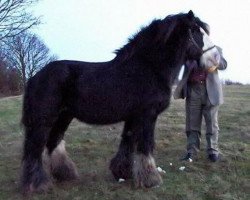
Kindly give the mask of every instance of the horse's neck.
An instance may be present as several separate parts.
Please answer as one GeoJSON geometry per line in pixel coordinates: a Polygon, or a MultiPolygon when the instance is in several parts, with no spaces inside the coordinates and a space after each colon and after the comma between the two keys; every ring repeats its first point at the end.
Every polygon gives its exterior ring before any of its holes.
{"type": "Polygon", "coordinates": [[[145,57],[141,57],[139,56],[141,55],[136,53],[137,49],[134,49],[133,54],[123,55],[125,54],[120,54],[115,57],[112,61],[118,68],[120,67],[124,68],[124,66],[129,66],[131,61],[134,65],[134,62],[143,63],[147,66],[152,68],[152,71],[156,72],[166,84],[170,84],[176,79],[178,75],[182,65],[184,64],[185,58],[185,54],[181,48],[177,48],[179,49],[173,53],[172,49],[168,50],[169,51],[164,53],[164,54],[169,55],[165,57],[161,54],[164,52],[151,52],[145,57]],[[160,55],[163,57],[156,57],[153,55],[160,55]]]}
{"type": "Polygon", "coordinates": [[[157,65],[159,71],[158,73],[160,77],[165,84],[169,84],[171,87],[178,76],[181,69],[185,61],[185,55],[183,54],[181,54],[170,60],[168,59],[167,59],[158,66],[157,65]]]}

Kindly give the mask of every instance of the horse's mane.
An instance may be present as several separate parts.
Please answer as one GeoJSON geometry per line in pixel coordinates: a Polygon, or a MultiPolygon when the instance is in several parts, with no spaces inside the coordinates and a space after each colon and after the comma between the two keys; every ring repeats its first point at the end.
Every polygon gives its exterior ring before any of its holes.
{"type": "MultiPolygon", "coordinates": [[[[164,20],[158,19],[154,19],[148,26],[144,27],[134,35],[128,39],[128,43],[119,49],[115,50],[114,52],[116,55],[116,59],[120,60],[125,61],[129,59],[135,55],[139,53],[142,55],[148,55],[147,52],[149,50],[162,48],[162,45],[167,42],[171,34],[174,30],[176,26],[178,23],[178,19],[180,19],[186,16],[186,14],[181,13],[174,15],[170,15],[163,19],[164,20]],[[164,43],[161,42],[164,41],[164,43]]],[[[205,23],[201,21],[197,16],[195,20],[197,24],[201,27],[209,34],[209,26],[205,23]]]]}
{"type": "Polygon", "coordinates": [[[123,60],[129,59],[131,57],[135,54],[138,49],[142,49],[143,46],[147,44],[148,44],[149,40],[153,38],[157,31],[157,25],[159,22],[159,20],[154,20],[149,26],[141,28],[141,30],[131,37],[128,40],[127,44],[126,44],[122,47],[119,49],[115,50],[115,52],[117,56],[117,58],[121,58],[123,60]]]}
{"type": "Polygon", "coordinates": [[[177,23],[177,19],[185,14],[180,14],[176,15],[170,15],[165,18],[163,24],[163,20],[159,19],[154,19],[148,26],[141,28],[142,29],[130,38],[128,39],[128,43],[119,49],[118,49],[114,52],[117,56],[116,57],[117,59],[126,60],[130,58],[138,52],[145,55],[145,51],[148,49],[155,48],[160,48],[160,46],[163,43],[159,41],[165,40],[163,41],[166,42],[174,29],[174,28],[177,23]]]}

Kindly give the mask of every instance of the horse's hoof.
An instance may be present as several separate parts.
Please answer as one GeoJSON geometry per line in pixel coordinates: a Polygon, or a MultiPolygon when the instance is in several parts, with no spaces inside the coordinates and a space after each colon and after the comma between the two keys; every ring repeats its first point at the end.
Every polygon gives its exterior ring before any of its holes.
{"type": "Polygon", "coordinates": [[[147,156],[146,156],[142,154],[134,154],[133,176],[135,184],[135,187],[147,187],[145,188],[155,187],[161,185],[163,182],[161,177],[156,167],[154,159],[151,155],[147,156]]]}
{"type": "Polygon", "coordinates": [[[50,168],[52,176],[59,182],[66,181],[78,180],[79,178],[79,176],[75,163],[69,158],[65,149],[65,142],[66,141],[62,140],[55,150],[52,153],[50,157],[50,168]]]}
{"type": "Polygon", "coordinates": [[[127,180],[132,178],[132,171],[131,160],[126,158],[126,159],[121,160],[117,156],[113,158],[110,163],[110,167],[109,167],[113,175],[117,181],[121,178],[127,180]]]}
{"type": "Polygon", "coordinates": [[[145,173],[141,174],[140,173],[137,177],[136,175],[134,182],[135,182],[135,187],[138,188],[144,188],[142,187],[149,188],[156,187],[162,184],[163,182],[161,176],[156,169],[151,169],[151,170],[145,173]]]}
{"type": "Polygon", "coordinates": [[[29,196],[34,193],[45,193],[52,187],[52,183],[49,181],[45,181],[47,182],[40,183],[39,185],[35,185],[32,183],[31,183],[27,185],[22,186],[21,191],[22,189],[22,194],[25,196],[29,196]]]}
{"type": "Polygon", "coordinates": [[[55,179],[59,182],[68,181],[79,180],[80,178],[76,168],[73,162],[72,163],[68,162],[69,163],[64,163],[61,165],[56,167],[51,170],[51,173],[55,179]]]}

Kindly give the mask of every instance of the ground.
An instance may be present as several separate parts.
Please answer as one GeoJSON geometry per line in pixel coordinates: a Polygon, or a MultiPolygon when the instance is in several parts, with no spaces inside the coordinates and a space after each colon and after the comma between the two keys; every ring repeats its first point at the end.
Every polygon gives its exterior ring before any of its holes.
{"type": "MultiPolygon", "coordinates": [[[[163,185],[159,187],[150,189],[134,189],[131,181],[127,180],[122,183],[116,182],[112,176],[108,168],[110,159],[114,156],[120,141],[120,135],[123,123],[107,126],[92,126],[81,123],[75,120],[71,124],[66,135],[66,147],[72,160],[76,163],[81,177],[79,181],[67,183],[55,183],[52,189],[47,194],[37,194],[32,196],[31,199],[39,200],[48,199],[72,200],[91,199],[105,199],[154,200],[161,199],[178,200],[182,199],[189,200],[198,200],[202,199],[207,200],[231,200],[250,199],[250,86],[226,86],[224,89],[225,103],[221,106],[219,115],[220,133],[219,143],[222,155],[221,160],[217,163],[211,163],[207,160],[205,152],[205,145],[204,128],[203,126],[202,148],[197,161],[189,163],[179,161],[185,152],[185,146],[186,138],[184,131],[185,125],[184,100],[172,100],[169,109],[161,114],[157,123],[156,130],[156,145],[155,156],[157,165],[167,172],[163,176],[163,185]],[[183,171],[178,169],[182,166],[186,166],[183,171]]],[[[0,99],[0,199],[6,200],[11,199],[23,199],[19,192],[19,185],[20,165],[23,137],[23,133],[20,124],[22,97],[19,96],[0,99]]]]}

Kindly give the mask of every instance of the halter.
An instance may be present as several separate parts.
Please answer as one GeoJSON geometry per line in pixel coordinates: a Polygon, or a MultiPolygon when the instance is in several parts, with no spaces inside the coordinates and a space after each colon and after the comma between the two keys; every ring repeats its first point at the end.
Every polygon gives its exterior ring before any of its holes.
{"type": "Polygon", "coordinates": [[[214,45],[210,47],[205,50],[202,50],[194,39],[190,28],[189,30],[189,36],[190,38],[189,39],[197,49],[200,49],[198,50],[202,52],[202,54],[203,54],[212,49],[216,47],[215,45],[214,45]]]}

